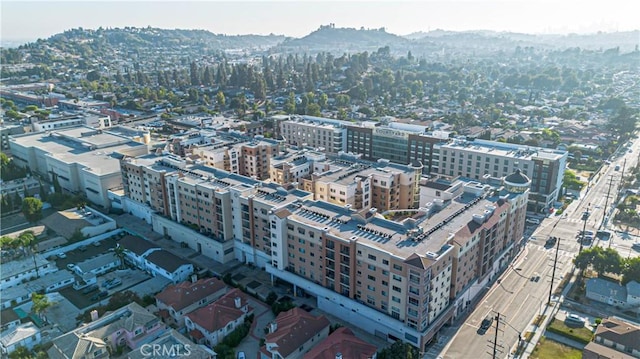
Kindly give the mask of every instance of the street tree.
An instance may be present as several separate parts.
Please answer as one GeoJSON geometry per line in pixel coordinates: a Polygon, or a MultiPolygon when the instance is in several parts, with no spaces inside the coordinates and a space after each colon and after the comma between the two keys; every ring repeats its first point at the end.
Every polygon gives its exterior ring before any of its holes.
{"type": "Polygon", "coordinates": [[[27,220],[32,223],[36,222],[42,218],[42,201],[36,198],[32,197],[26,197],[22,202],[22,212],[27,220]]]}

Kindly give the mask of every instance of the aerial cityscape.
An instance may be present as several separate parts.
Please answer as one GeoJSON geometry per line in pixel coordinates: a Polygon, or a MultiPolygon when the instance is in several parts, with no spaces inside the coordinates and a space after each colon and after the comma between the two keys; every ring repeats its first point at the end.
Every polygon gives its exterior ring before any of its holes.
{"type": "Polygon", "coordinates": [[[105,358],[334,359],[640,358],[640,33],[633,2],[614,0],[608,4],[522,1],[482,2],[275,2],[117,2],[2,2],[0,48],[0,358],[105,358]]]}

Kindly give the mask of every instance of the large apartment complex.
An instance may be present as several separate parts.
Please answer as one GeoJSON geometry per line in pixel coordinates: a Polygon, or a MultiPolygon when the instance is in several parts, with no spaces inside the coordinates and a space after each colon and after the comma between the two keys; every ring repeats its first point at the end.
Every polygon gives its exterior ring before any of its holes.
{"type": "Polygon", "coordinates": [[[327,136],[318,129],[323,126],[331,126],[334,138],[343,138],[341,151],[362,155],[362,159],[371,160],[385,159],[400,164],[422,163],[422,173],[430,175],[460,176],[478,180],[484,176],[499,178],[508,175],[518,168],[531,179],[531,193],[529,197],[529,210],[539,212],[549,211],[560,194],[568,156],[567,151],[475,139],[449,138],[449,133],[441,131],[431,131],[425,126],[393,122],[388,123],[366,122],[356,124],[337,120],[307,119],[295,119],[280,123],[282,133],[288,143],[316,148],[324,147],[328,155],[340,152],[336,147],[330,150],[320,140],[327,136]]]}
{"type": "Polygon", "coordinates": [[[202,165],[189,164],[176,156],[146,156],[121,160],[125,195],[139,206],[148,206],[154,213],[153,225],[155,230],[223,263],[235,259],[264,268],[275,277],[292,283],[299,293],[305,292],[317,297],[319,308],[361,324],[364,328],[390,339],[401,339],[423,348],[443,325],[466,308],[472,289],[484,286],[510,262],[521,246],[530,180],[518,170],[501,181],[492,177],[447,181],[441,178],[420,185],[421,166],[392,164],[387,161],[367,162],[342,156],[330,161],[318,159],[309,162],[313,172],[310,178],[300,177],[299,189],[292,185],[265,182],[202,165]]]}
{"type": "Polygon", "coordinates": [[[549,210],[558,198],[562,184],[568,156],[566,151],[548,149],[476,139],[471,141],[457,139],[444,144],[434,146],[432,172],[449,176],[461,176],[474,179],[479,179],[485,176],[500,178],[508,175],[518,169],[531,179],[531,192],[529,196],[529,209],[538,212],[549,210]]]}
{"type": "Polygon", "coordinates": [[[294,116],[288,121],[280,122],[280,131],[281,135],[287,144],[302,147],[322,148],[326,153],[335,155],[345,150],[346,146],[346,135],[345,130],[346,126],[350,122],[332,119],[307,116],[294,116]]]}
{"type": "Polygon", "coordinates": [[[297,292],[305,292],[317,297],[319,307],[391,340],[401,339],[423,349],[441,327],[468,306],[467,291],[481,283],[486,283],[511,261],[522,244],[529,182],[527,178],[518,172],[506,178],[502,187],[496,187],[486,183],[457,181],[452,183],[436,182],[427,185],[425,192],[431,201],[403,221],[383,219],[373,209],[365,213],[357,212],[348,207],[320,201],[297,202],[273,211],[271,218],[271,261],[265,269],[274,276],[294,284],[297,292]]]}

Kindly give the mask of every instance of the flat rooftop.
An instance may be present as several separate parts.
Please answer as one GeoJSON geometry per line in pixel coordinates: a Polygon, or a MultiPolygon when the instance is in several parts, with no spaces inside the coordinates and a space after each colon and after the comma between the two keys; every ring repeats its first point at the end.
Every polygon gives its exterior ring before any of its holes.
{"type": "Polygon", "coordinates": [[[36,254],[33,258],[31,255],[24,257],[23,259],[10,261],[8,262],[2,263],[2,269],[0,275],[1,280],[7,279],[15,275],[29,271],[34,270],[34,260],[39,268],[47,264],[53,265],[55,264],[47,260],[44,256],[40,254],[36,254]]]}
{"type": "Polygon", "coordinates": [[[35,147],[46,153],[50,157],[68,164],[77,163],[85,167],[85,170],[99,175],[108,174],[120,171],[119,158],[130,151],[137,151],[144,144],[136,143],[129,139],[104,132],[82,137],[83,131],[91,132],[96,130],[83,127],[75,127],[49,133],[47,132],[32,133],[13,137],[12,141],[23,147],[35,147]]]}
{"type": "Polygon", "coordinates": [[[415,226],[395,221],[384,219],[372,210],[365,214],[366,222],[353,218],[361,215],[348,208],[321,201],[307,201],[301,204],[296,202],[286,208],[291,212],[290,218],[322,230],[326,229],[330,234],[349,240],[356,240],[378,248],[400,258],[406,258],[413,254],[423,255],[440,252],[456,232],[467,226],[474,228],[482,225],[474,221],[474,216],[485,215],[491,221],[496,215],[487,215],[488,211],[500,212],[500,205],[506,202],[500,200],[500,196],[505,196],[504,192],[495,197],[482,197],[465,192],[455,198],[443,208],[428,216],[426,209],[416,210],[416,216],[408,221],[415,221],[415,226]]]}
{"type": "Polygon", "coordinates": [[[537,158],[553,160],[557,160],[567,155],[566,151],[521,145],[497,142],[493,141],[479,140],[468,141],[464,140],[454,140],[441,146],[441,149],[457,149],[465,151],[471,151],[486,154],[492,154],[498,156],[506,156],[516,158],[520,158],[524,160],[531,160],[537,158]]]}

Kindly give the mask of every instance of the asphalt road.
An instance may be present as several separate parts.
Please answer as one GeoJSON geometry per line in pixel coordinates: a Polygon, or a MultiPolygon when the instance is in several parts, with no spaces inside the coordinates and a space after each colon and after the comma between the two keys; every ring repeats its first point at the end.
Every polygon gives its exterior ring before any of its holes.
{"type": "MultiPolygon", "coordinates": [[[[444,359],[480,359],[493,357],[493,343],[495,336],[495,323],[483,334],[478,331],[481,321],[489,314],[495,316],[500,312],[501,322],[498,337],[497,358],[506,358],[518,340],[518,334],[523,333],[534,317],[544,311],[549,301],[552,271],[556,247],[545,247],[546,240],[551,236],[560,237],[559,244],[558,259],[553,289],[555,290],[562,277],[568,275],[572,268],[572,259],[579,252],[580,244],[575,235],[584,228],[595,232],[602,227],[604,216],[615,199],[624,161],[626,159],[625,173],[636,165],[640,152],[640,140],[635,140],[630,152],[625,150],[608,165],[604,166],[599,173],[593,178],[588,191],[582,198],[573,202],[562,216],[552,216],[543,220],[535,229],[524,251],[504,273],[479,303],[464,323],[460,325],[452,339],[440,354],[444,359]],[[590,213],[584,225],[583,214],[588,209],[590,213]],[[530,280],[535,275],[541,276],[539,281],[530,280]],[[616,172],[615,165],[620,165],[620,169],[616,172]]],[[[621,246],[623,257],[631,243],[624,243],[617,237],[613,237],[613,246],[621,246]]],[[[607,246],[610,244],[596,240],[591,245],[607,246]]],[[[629,256],[634,251],[629,250],[629,256]]]]}

